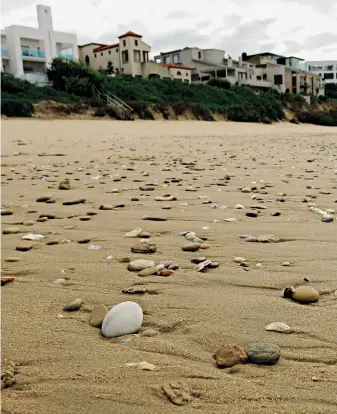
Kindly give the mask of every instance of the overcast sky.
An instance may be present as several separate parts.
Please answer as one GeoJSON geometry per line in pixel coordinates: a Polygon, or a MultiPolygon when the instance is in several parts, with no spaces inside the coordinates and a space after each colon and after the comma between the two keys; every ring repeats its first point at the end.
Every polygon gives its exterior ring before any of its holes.
{"type": "MultiPolygon", "coordinates": [[[[337,60],[337,0],[183,0],[130,0],[126,1],[100,0],[42,0],[42,4],[52,6],[54,30],[77,33],[79,44],[90,42],[115,43],[118,35],[130,30],[143,35],[143,40],[152,46],[152,54],[190,46],[196,46],[202,48],[222,48],[235,59],[243,52],[250,54],[266,51],[282,54],[302,57],[308,60],[337,60]]],[[[2,28],[14,24],[37,27],[36,12],[35,5],[41,3],[30,0],[2,0],[2,28]]]]}

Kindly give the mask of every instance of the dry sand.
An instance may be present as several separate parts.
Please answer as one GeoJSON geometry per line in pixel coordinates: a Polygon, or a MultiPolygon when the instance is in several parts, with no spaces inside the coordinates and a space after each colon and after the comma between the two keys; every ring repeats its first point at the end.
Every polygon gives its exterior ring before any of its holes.
{"type": "Polygon", "coordinates": [[[2,216],[3,228],[19,222],[34,220],[34,226],[17,225],[22,233],[2,236],[2,268],[6,275],[13,273],[17,280],[2,287],[2,364],[12,361],[16,364],[15,385],[2,391],[3,414],[54,413],[163,413],[327,414],[336,412],[337,367],[336,222],[324,223],[302,200],[307,196],[322,209],[336,209],[337,134],[334,128],[285,124],[271,125],[166,121],[148,122],[8,120],[2,122],[2,204],[14,211],[12,216],[2,216]],[[129,341],[103,339],[99,330],[89,325],[90,310],[97,304],[111,306],[126,300],[135,300],[144,310],[143,330],[151,327],[160,333],[154,337],[128,335],[129,341]],[[224,343],[242,345],[252,341],[276,342],[282,350],[279,362],[272,366],[243,365],[233,370],[219,370],[214,366],[213,353],[224,343]],[[180,269],[170,277],[153,276],[142,278],[129,271],[119,259],[126,256],[154,259],[157,263],[168,261],[180,264],[180,269]],[[322,294],[318,304],[302,305],[280,297],[282,288],[302,283],[305,277],[322,294]],[[131,253],[130,248],[138,239],[127,239],[123,234],[138,227],[150,232],[158,247],[157,253],[145,256],[131,253]],[[182,380],[193,401],[181,407],[172,404],[161,390],[161,385],[182,380]],[[187,241],[178,233],[187,229],[207,238],[211,249],[194,253],[183,252],[180,247],[187,241]],[[242,234],[270,234],[294,240],[275,244],[247,243],[238,237],[242,234]],[[32,250],[25,253],[14,251],[26,233],[40,233],[47,237],[35,243],[32,250]],[[203,255],[219,263],[221,267],[199,274],[190,259],[203,255]],[[101,211],[86,223],[78,218],[104,203],[125,204],[125,208],[115,211],[101,211]],[[262,181],[272,184],[258,202],[239,190],[243,186],[262,188],[262,181]],[[284,322],[296,330],[291,335],[265,331],[265,325],[278,321],[284,322]],[[253,203],[267,206],[257,218],[245,217],[246,210],[232,209],[238,202],[249,208],[253,203]],[[79,296],[84,304],[79,312],[67,313],[62,310],[64,304],[79,296]],[[136,295],[122,294],[122,288],[143,284],[152,294],[136,295]],[[124,364],[145,361],[157,366],[154,371],[145,371],[124,364]],[[141,192],[137,180],[159,184],[154,192],[141,192]],[[166,203],[154,201],[156,195],[175,194],[179,200],[166,203]],[[214,204],[227,205],[228,209],[213,209],[210,204],[203,204],[199,196],[209,196],[214,204]],[[188,169],[177,159],[198,161],[192,174],[184,174],[188,169]],[[37,203],[36,198],[45,194],[53,194],[56,204],[37,203]],[[38,223],[36,219],[47,212],[64,218],[38,223]],[[65,178],[70,178],[71,191],[58,191],[58,183],[65,178]],[[167,216],[167,222],[143,221],[143,215],[167,216]],[[56,286],[52,281],[65,275],[70,277],[70,286],[56,286]],[[87,237],[101,250],[88,250],[88,244],[77,244],[77,240],[87,237]],[[232,260],[236,256],[244,256],[250,265],[246,270],[232,260]],[[63,201],[85,197],[86,204],[63,206],[63,201]],[[226,174],[232,176],[226,188],[214,185],[226,174]],[[176,182],[163,187],[164,179],[182,178],[181,187],[176,182]],[[71,240],[66,244],[46,245],[47,240],[71,240]],[[66,156],[38,156],[38,153],[62,153],[66,156]],[[9,263],[4,260],[14,256],[21,258],[19,262],[9,263]],[[113,183],[115,173],[127,177],[113,183]],[[234,216],[239,220],[230,224],[223,220],[234,216]],[[285,193],[285,202],[278,202],[278,193],[285,193]],[[282,213],[278,218],[270,215],[275,209],[282,213]],[[196,187],[196,192],[184,191],[189,186],[196,187]],[[162,210],[163,204],[171,205],[171,210],[162,210]],[[117,194],[110,193],[115,188],[122,190],[117,194]],[[280,266],[289,260],[291,267],[280,266]]]}

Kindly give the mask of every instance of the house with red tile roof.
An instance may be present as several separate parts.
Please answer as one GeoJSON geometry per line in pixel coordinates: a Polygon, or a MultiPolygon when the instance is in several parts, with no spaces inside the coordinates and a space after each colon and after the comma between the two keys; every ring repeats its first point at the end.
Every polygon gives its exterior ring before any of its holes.
{"type": "Polygon", "coordinates": [[[142,35],[130,31],[118,36],[118,42],[110,44],[90,43],[79,47],[79,58],[89,66],[96,70],[103,69],[109,69],[111,73],[116,75],[123,74],[146,78],[162,78],[181,81],[190,84],[193,68],[185,65],[175,64],[160,64],[150,61],[151,46],[144,42],[142,35]]]}

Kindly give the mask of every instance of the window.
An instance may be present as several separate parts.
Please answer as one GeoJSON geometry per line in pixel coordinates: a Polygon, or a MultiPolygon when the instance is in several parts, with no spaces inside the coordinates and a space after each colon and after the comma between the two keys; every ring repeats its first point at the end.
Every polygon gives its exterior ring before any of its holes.
{"type": "Polygon", "coordinates": [[[125,48],[126,44],[126,40],[123,40],[123,45],[125,48]]]}
{"type": "Polygon", "coordinates": [[[135,40],[135,46],[138,46],[138,40],[135,40]]]}
{"type": "Polygon", "coordinates": [[[122,52],[122,61],[124,62],[128,62],[129,60],[129,58],[128,51],[126,50],[122,52]]]}
{"type": "Polygon", "coordinates": [[[267,74],[263,74],[263,80],[267,80],[267,74]]]}
{"type": "Polygon", "coordinates": [[[184,82],[185,83],[187,83],[188,85],[189,82],[190,81],[185,79],[184,82]]]}
{"type": "Polygon", "coordinates": [[[117,47],[116,49],[116,53],[118,53],[119,49],[117,47]]]}
{"type": "Polygon", "coordinates": [[[48,14],[48,9],[45,8],[44,10],[45,14],[48,14]]]}
{"type": "Polygon", "coordinates": [[[109,50],[109,54],[111,54],[111,50],[109,50]]]}
{"type": "Polygon", "coordinates": [[[170,64],[171,62],[171,56],[164,56],[163,59],[163,63],[166,64],[170,64]]]}
{"type": "Polygon", "coordinates": [[[325,73],[324,76],[323,80],[324,78],[324,80],[329,79],[327,80],[331,79],[334,79],[334,74],[332,73],[325,73]]]}
{"type": "Polygon", "coordinates": [[[180,63],[180,58],[179,54],[174,54],[173,57],[173,63],[175,64],[180,63]]]}
{"type": "Polygon", "coordinates": [[[330,71],[333,70],[333,65],[330,65],[326,67],[326,70],[330,71]]]}
{"type": "Polygon", "coordinates": [[[283,83],[283,75],[274,75],[274,84],[277,85],[282,85],[283,83]]]}
{"type": "Polygon", "coordinates": [[[189,74],[190,73],[186,72],[186,76],[189,76],[189,74]]]}
{"type": "Polygon", "coordinates": [[[202,55],[201,52],[198,52],[198,59],[201,59],[202,55]]]}
{"type": "Polygon", "coordinates": [[[24,67],[23,69],[25,73],[29,72],[33,72],[33,68],[31,67],[24,67]]]}
{"type": "Polygon", "coordinates": [[[261,76],[257,76],[257,80],[261,80],[261,76]]]}
{"type": "Polygon", "coordinates": [[[101,56],[103,56],[103,52],[101,52],[101,56]]]}
{"type": "Polygon", "coordinates": [[[177,76],[181,76],[181,72],[179,71],[177,71],[177,76]]]}
{"type": "Polygon", "coordinates": [[[139,50],[134,50],[134,61],[136,62],[140,62],[141,60],[141,55],[139,50]]]}
{"type": "Polygon", "coordinates": [[[96,53],[94,54],[95,58],[97,58],[97,54],[96,53]]]}

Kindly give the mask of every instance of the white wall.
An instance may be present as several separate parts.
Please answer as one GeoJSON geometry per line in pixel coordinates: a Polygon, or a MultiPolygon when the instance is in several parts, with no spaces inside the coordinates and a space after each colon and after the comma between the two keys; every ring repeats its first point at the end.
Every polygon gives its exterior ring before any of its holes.
{"type": "Polygon", "coordinates": [[[51,63],[52,59],[58,56],[58,43],[63,45],[68,48],[71,48],[74,60],[78,60],[78,51],[77,36],[74,34],[59,32],[53,30],[52,16],[50,7],[39,5],[37,8],[39,29],[23,26],[14,25],[7,27],[0,33],[5,35],[6,39],[6,45],[9,52],[10,70],[15,76],[20,77],[24,74],[21,45],[25,45],[29,46],[33,49],[37,49],[38,45],[45,54],[45,58],[25,58],[25,66],[29,66],[28,62],[39,61],[43,60],[47,66],[51,63]]]}

